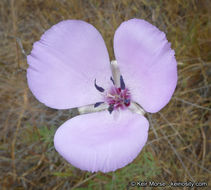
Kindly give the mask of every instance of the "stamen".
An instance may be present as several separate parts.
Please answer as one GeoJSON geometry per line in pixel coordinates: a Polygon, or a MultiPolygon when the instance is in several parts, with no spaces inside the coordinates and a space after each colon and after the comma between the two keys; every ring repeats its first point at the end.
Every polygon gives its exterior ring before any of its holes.
{"type": "Polygon", "coordinates": [[[111,114],[114,109],[114,105],[112,103],[110,106],[109,104],[108,110],[110,114],[111,114]]]}
{"type": "Polygon", "coordinates": [[[122,75],[120,77],[120,86],[123,91],[125,89],[125,85],[122,75]]]}
{"type": "Polygon", "coordinates": [[[127,108],[130,104],[130,100],[129,99],[125,99],[124,102],[125,106],[127,106],[127,108]]]}
{"type": "Polygon", "coordinates": [[[94,108],[95,108],[102,104],[103,103],[105,102],[98,102],[94,104],[94,108]]]}
{"type": "Polygon", "coordinates": [[[128,104],[130,101],[131,100],[125,99],[124,102],[126,104],[128,104]]]}
{"type": "Polygon", "coordinates": [[[110,77],[111,82],[112,80],[113,85],[115,85],[115,83],[112,77],[110,77]]]}
{"type": "Polygon", "coordinates": [[[104,88],[101,87],[96,84],[96,78],[95,81],[95,87],[98,91],[103,92],[105,91],[104,88]]]}

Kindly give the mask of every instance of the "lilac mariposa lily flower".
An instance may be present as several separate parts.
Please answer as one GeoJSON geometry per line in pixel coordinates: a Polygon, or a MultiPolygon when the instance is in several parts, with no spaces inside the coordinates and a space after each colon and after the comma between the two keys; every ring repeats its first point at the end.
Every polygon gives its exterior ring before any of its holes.
{"type": "Polygon", "coordinates": [[[177,64],[174,56],[174,52],[171,48],[164,33],[146,21],[138,19],[131,19],[121,24],[115,33],[114,40],[114,51],[116,60],[110,63],[108,53],[104,42],[99,32],[91,25],[83,21],[77,20],[71,20],[63,21],[55,25],[44,33],[40,40],[34,44],[32,52],[27,58],[29,66],[27,70],[27,78],[29,87],[36,98],[47,106],[56,109],[66,109],[78,107],[80,112],[92,112],[98,109],[102,111],[77,116],[65,122],[56,132],[54,139],[55,148],[69,163],[83,170],[94,172],[100,171],[105,172],[114,171],[119,168],[123,167],[132,161],[139,153],[147,141],[149,124],[147,119],[143,116],[145,112],[155,113],[164,107],[169,101],[175,89],[177,81],[177,64]]]}

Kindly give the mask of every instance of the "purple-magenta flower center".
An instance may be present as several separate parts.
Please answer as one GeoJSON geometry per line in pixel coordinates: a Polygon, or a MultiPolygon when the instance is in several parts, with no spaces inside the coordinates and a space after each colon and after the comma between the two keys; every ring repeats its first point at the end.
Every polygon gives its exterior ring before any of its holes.
{"type": "MultiPolygon", "coordinates": [[[[94,83],[95,87],[99,92],[104,93],[104,97],[105,101],[109,106],[108,109],[109,113],[112,113],[113,110],[124,109],[130,106],[131,98],[130,92],[129,92],[128,88],[126,88],[122,75],[120,77],[120,87],[116,87],[115,83],[112,77],[110,78],[113,84],[111,88],[106,92],[105,93],[105,89],[101,87],[96,84],[96,78],[94,83]]],[[[103,103],[105,102],[98,102],[96,103],[95,103],[94,107],[97,107],[103,103]]]]}
{"type": "Polygon", "coordinates": [[[119,88],[115,87],[117,86],[112,86],[108,92],[107,91],[105,99],[109,106],[111,110],[111,111],[119,109],[124,109],[128,107],[130,105],[131,97],[129,90],[126,88],[123,89],[119,88]]]}

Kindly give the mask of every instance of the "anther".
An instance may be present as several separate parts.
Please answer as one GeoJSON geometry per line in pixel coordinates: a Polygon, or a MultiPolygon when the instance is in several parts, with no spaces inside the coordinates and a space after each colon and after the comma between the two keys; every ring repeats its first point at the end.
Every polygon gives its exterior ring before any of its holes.
{"type": "Polygon", "coordinates": [[[112,103],[110,106],[109,104],[108,110],[110,114],[111,114],[114,109],[114,105],[112,103]]]}
{"type": "Polygon", "coordinates": [[[98,102],[94,104],[94,108],[95,108],[102,104],[103,103],[105,102],[98,102]]]}
{"type": "Polygon", "coordinates": [[[111,82],[112,80],[113,85],[115,85],[115,83],[112,77],[110,77],[111,82]]]}
{"type": "Polygon", "coordinates": [[[125,89],[125,85],[122,75],[120,77],[120,86],[123,91],[125,89]]]}
{"type": "Polygon", "coordinates": [[[95,80],[95,84],[94,84],[96,89],[101,92],[104,92],[105,91],[104,88],[101,87],[96,84],[96,78],[95,80]]]}

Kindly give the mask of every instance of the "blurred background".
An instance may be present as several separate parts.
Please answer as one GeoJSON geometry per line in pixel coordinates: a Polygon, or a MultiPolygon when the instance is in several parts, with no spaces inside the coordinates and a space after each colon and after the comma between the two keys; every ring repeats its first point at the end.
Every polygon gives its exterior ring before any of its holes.
{"type": "MultiPolygon", "coordinates": [[[[153,181],[169,183],[179,181],[183,182],[190,181],[211,183],[211,155],[210,151],[211,117],[210,89],[211,85],[211,1],[207,0],[126,0],[106,1],[92,0],[0,0],[0,190],[67,190],[71,189],[86,190],[104,190],[141,189],[137,187],[127,186],[132,181],[153,181]],[[178,83],[177,88],[169,104],[160,113],[146,115],[150,122],[149,138],[147,144],[139,156],[129,165],[114,172],[106,173],[92,173],[80,171],[66,162],[55,150],[53,144],[53,137],[56,130],[63,122],[77,114],[77,110],[56,110],[46,107],[35,99],[28,88],[26,80],[26,70],[27,66],[26,57],[30,52],[35,41],[39,40],[44,31],[60,21],[67,19],[80,19],[88,22],[95,26],[101,33],[106,43],[111,59],[114,59],[113,48],[113,35],[120,23],[134,17],[144,19],[153,24],[166,33],[167,37],[176,53],[176,58],[178,62],[178,83]]],[[[172,189],[189,189],[185,187],[172,189]]],[[[211,187],[203,187],[202,189],[211,189],[211,187]]],[[[162,187],[157,189],[171,189],[162,187]]],[[[144,189],[153,189],[151,186],[144,189]]]]}

